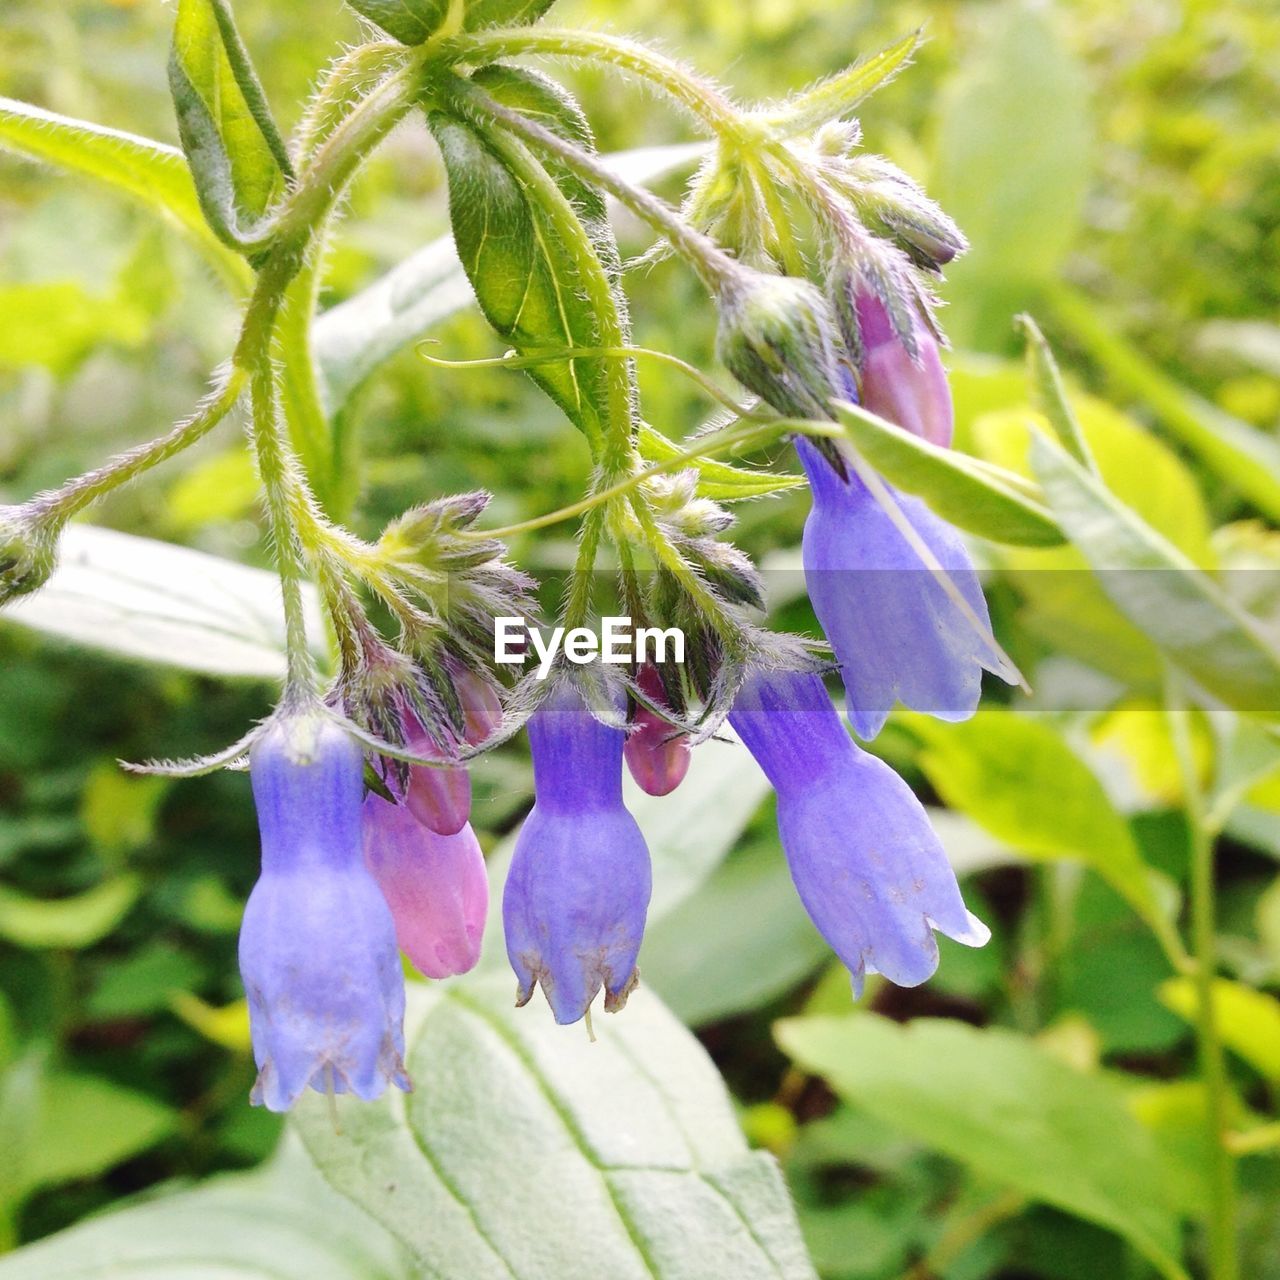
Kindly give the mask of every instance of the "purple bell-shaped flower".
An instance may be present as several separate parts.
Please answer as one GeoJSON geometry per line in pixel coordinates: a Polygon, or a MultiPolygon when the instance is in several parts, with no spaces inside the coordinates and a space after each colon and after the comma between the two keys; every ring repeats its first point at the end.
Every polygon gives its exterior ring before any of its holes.
{"type": "Polygon", "coordinates": [[[581,1020],[603,986],[606,1011],[621,1009],[637,980],[636,959],[642,938],[651,890],[649,855],[641,832],[622,802],[621,778],[624,731],[596,721],[574,688],[563,684],[545,700],[527,724],[534,765],[536,801],[519,834],[504,891],[503,912],[508,957],[518,979],[517,1004],[525,1004],[540,983],[559,1024],[581,1020]]]}
{"type": "MultiPolygon", "coordinates": [[[[814,610],[841,667],[850,722],[864,740],[876,736],[896,702],[945,720],[963,720],[974,714],[980,697],[982,668],[1005,674],[1003,657],[925,564],[901,530],[856,476],[842,477],[811,443],[798,437],[795,444],[811,486],[814,502],[803,533],[802,555],[808,591],[814,610]]],[[[901,512],[947,574],[976,618],[989,634],[989,616],[982,590],[966,548],[955,531],[917,498],[890,490],[901,512]]]]}
{"type": "Polygon", "coordinates": [[[818,675],[809,672],[756,670],[745,681],[728,718],[777,791],[778,830],[796,888],[811,919],[852,975],[855,996],[861,994],[865,974],[877,972],[901,986],[918,986],[935,972],[939,958],[934,929],[969,946],[983,946],[990,933],[965,907],[953,871],[918,799],[890,767],[854,746],[818,675]]]}
{"type": "Polygon", "coordinates": [[[389,1083],[410,1088],[403,1064],[404,985],[391,914],[364,861],[361,827],[363,753],[357,743],[329,718],[318,712],[281,716],[251,748],[251,776],[262,841],[262,872],[246,906],[240,937],[240,965],[248,1000],[254,1055],[260,1072],[251,1099],[275,1112],[288,1110],[306,1088],[376,1099],[389,1083]]]}

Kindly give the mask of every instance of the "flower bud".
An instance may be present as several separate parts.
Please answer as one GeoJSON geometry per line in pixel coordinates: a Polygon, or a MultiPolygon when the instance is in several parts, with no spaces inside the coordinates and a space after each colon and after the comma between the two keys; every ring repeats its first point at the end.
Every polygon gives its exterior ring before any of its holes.
{"type": "Polygon", "coordinates": [[[330,719],[315,713],[279,717],[251,749],[250,770],[262,841],[262,872],[246,906],[239,943],[240,965],[248,1000],[254,1055],[260,1072],[250,1099],[275,1111],[288,1110],[308,1086],[321,1092],[353,1093],[367,1100],[380,1096],[388,1083],[410,1088],[403,1064],[404,987],[391,913],[364,861],[361,821],[363,758],[359,745],[330,719]]]}
{"type": "Polygon", "coordinates": [[[478,962],[488,905],[488,886],[483,855],[472,828],[467,823],[456,835],[439,835],[418,821],[405,805],[391,804],[372,792],[364,800],[363,821],[365,859],[391,911],[398,945],[422,975],[437,979],[468,972],[478,962]]]}
{"type": "Polygon", "coordinates": [[[15,507],[0,508],[0,605],[37,590],[47,581],[56,564],[56,539],[45,532],[15,507]]]}
{"type": "Polygon", "coordinates": [[[807,281],[743,269],[733,275],[720,296],[721,313],[717,337],[717,354],[724,366],[745,386],[785,416],[812,419],[830,418],[828,405],[837,380],[837,363],[833,338],[836,323],[822,294],[807,281]]]}
{"type": "Polygon", "coordinates": [[[578,692],[564,685],[551,694],[529,720],[528,730],[534,765],[536,801],[519,834],[504,891],[503,912],[508,957],[518,979],[517,1004],[524,1005],[540,983],[558,1024],[581,1020],[603,986],[606,1011],[620,1010],[638,979],[636,964],[652,887],[648,851],[637,824],[623,805],[621,786],[623,731],[593,719],[578,692]]]}
{"type": "Polygon", "coordinates": [[[855,995],[861,994],[865,974],[877,972],[901,986],[918,986],[935,972],[939,959],[934,929],[970,947],[984,945],[990,931],[965,908],[953,871],[918,799],[888,765],[854,747],[818,675],[807,672],[757,670],[746,679],[728,719],[776,789],[779,835],[796,888],[811,919],[852,975],[855,995]]]}
{"type": "MultiPolygon", "coordinates": [[[[645,793],[654,796],[664,796],[675,790],[687,774],[691,758],[691,749],[687,735],[679,732],[666,720],[644,705],[637,704],[632,717],[631,728],[624,745],[624,758],[634,779],[645,793]]],[[[642,693],[656,704],[666,706],[667,702],[659,673],[653,664],[647,663],[638,671],[637,682],[642,693]]]]}
{"type": "Polygon", "coordinates": [[[501,726],[503,721],[503,707],[497,693],[491,684],[469,668],[458,666],[449,670],[464,717],[465,739],[470,746],[477,746],[491,738],[501,726]]]}
{"type": "Polygon", "coordinates": [[[862,404],[875,414],[936,445],[950,447],[955,421],[950,390],[933,333],[917,316],[912,323],[916,353],[914,360],[895,332],[883,303],[871,291],[860,291],[854,296],[861,351],[860,384],[862,404]]]}
{"type": "Polygon", "coordinates": [[[443,762],[437,766],[415,765],[410,768],[405,802],[415,818],[432,831],[440,835],[451,836],[461,831],[469,819],[471,804],[471,784],[467,769],[460,764],[445,763],[455,756],[431,737],[414,714],[406,709],[404,716],[405,744],[414,754],[443,762]]]}
{"type": "MultiPolygon", "coordinates": [[[[999,653],[983,638],[876,499],[855,476],[841,477],[809,440],[797,439],[794,444],[811,485],[814,500],[802,537],[802,558],[809,597],[839,663],[846,690],[849,721],[863,739],[875,737],[896,702],[946,720],[966,720],[976,709],[980,697],[982,668],[1005,672],[999,653]]],[[[957,534],[918,498],[889,490],[900,511],[934,555],[977,618],[989,628],[989,616],[981,587],[965,546],[957,534]]]]}

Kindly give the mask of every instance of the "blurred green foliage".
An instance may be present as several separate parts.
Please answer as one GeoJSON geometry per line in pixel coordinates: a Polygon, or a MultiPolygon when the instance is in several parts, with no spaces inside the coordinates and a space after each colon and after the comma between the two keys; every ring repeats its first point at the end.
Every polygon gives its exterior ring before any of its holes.
{"type": "MultiPolygon", "coordinates": [[[[758,791],[712,779],[698,796],[724,843],[647,823],[663,883],[681,886],[649,937],[641,967],[670,1007],[697,1030],[735,1094],[747,1135],[782,1159],[816,1266],[829,1280],[1146,1277],[1181,1253],[1178,1219],[1203,1203],[1202,1091],[1195,1081],[1186,992],[1140,918],[1164,919],[1185,885],[1188,855],[1181,788],[1164,719],[1133,693],[1102,715],[1054,701],[1059,674],[1078,692],[1082,662],[1106,694],[1159,687],[1153,648],[1084,574],[1079,551],[991,548],[993,611],[1008,649],[1035,676],[1037,721],[994,710],[957,729],[900,720],[879,746],[938,809],[941,828],[996,936],[982,953],[946,946],[938,979],[918,992],[880,988],[860,1013],[791,896],[758,791]],[[989,1090],[1015,1072],[1023,1108],[1005,1111],[989,1090]],[[1077,570],[1049,592],[1039,569],[1077,570]],[[1066,1127],[1034,1128],[1059,1107],[1066,1127]],[[938,1018],[902,1032],[890,1020],[938,1018]]],[[[1033,310],[1064,361],[1074,402],[1110,486],[1201,568],[1280,564],[1273,499],[1280,400],[1280,10],[1263,0],[1074,0],[1024,7],[1002,0],[703,0],[688,4],[562,0],[555,21],[603,24],[656,39],[750,99],[777,97],[924,23],[927,37],[912,69],[866,104],[865,138],[927,184],[974,240],[948,287],[960,444],[980,456],[1026,472],[1028,394],[1012,317],[1033,310]]],[[[256,840],[245,778],[227,773],[173,786],[121,776],[113,761],[216,751],[268,708],[272,690],[97,657],[5,625],[0,634],[0,1152],[0,1246],[38,1239],[147,1188],[261,1162],[276,1147],[278,1123],[245,1104],[251,1076],[234,954],[240,907],[255,875],[256,840]]],[[[183,414],[231,343],[237,314],[223,284],[174,231],[92,187],[0,154],[0,499],[23,499],[183,414]]],[[[406,351],[377,373],[345,412],[356,528],[371,534],[405,507],[441,493],[485,486],[503,524],[577,499],[589,465],[580,439],[547,400],[509,371],[435,371],[406,351]]],[[[1275,1112],[1276,1046],[1258,1032],[1275,1022],[1280,974],[1280,789],[1265,745],[1203,721],[1193,743],[1213,801],[1234,813],[1221,849],[1223,1019],[1241,1127],[1275,1112]]],[[[0,93],[168,142],[177,140],[164,71],[173,10],[150,0],[6,0],[0,32],[0,93]]],[[[193,453],[105,502],[96,521],[260,565],[269,560],[248,457],[228,425],[193,453]]],[[[398,129],[360,180],[325,262],[323,306],[341,301],[447,228],[443,166],[422,123],[398,129]]],[[[338,0],[241,0],[236,10],[284,129],[324,63],[360,29],[338,0]]],[[[638,342],[710,364],[714,318],[697,285],[674,264],[629,276],[638,342]]],[[[664,104],[581,69],[570,73],[606,151],[686,138],[685,126],[664,104]]],[[[1249,1280],[1280,1278],[1280,1167],[1273,1153],[1244,1161],[1243,1251],[1249,1280]]],[[[492,849],[523,812],[531,785],[518,745],[478,762],[476,826],[492,849]]],[[[738,542],[767,563],[783,563],[800,538],[803,496],[741,505],[738,542]]],[[[640,367],[647,418],[672,436],[692,431],[707,409],[686,382],[640,367]]],[[[501,349],[477,315],[465,312],[433,331],[441,353],[461,360],[501,349]]],[[[514,546],[531,571],[564,569],[573,547],[565,528],[514,546]]],[[[781,605],[779,623],[813,631],[806,604],[781,605]]],[[[621,221],[624,253],[646,247],[640,227],[621,221]]],[[[1274,626],[1280,600],[1244,599],[1274,626]]]]}

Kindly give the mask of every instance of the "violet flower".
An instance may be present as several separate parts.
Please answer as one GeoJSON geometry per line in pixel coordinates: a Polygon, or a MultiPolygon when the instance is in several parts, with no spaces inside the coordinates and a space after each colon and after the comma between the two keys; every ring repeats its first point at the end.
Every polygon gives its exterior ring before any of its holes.
{"type": "Polygon", "coordinates": [[[558,1023],[567,1024],[582,1018],[603,986],[606,1011],[621,1009],[637,980],[636,962],[652,887],[648,851],[637,824],[622,803],[621,779],[624,732],[595,720],[574,688],[563,684],[546,699],[527,724],[534,765],[536,801],[519,834],[504,891],[503,911],[508,957],[518,979],[517,1004],[524,1005],[540,983],[558,1023]]]}
{"type": "MultiPolygon", "coordinates": [[[[813,504],[804,529],[802,551],[808,593],[825,634],[837,657],[845,684],[849,721],[864,740],[875,737],[896,702],[945,720],[963,720],[974,714],[980,697],[982,668],[1005,675],[1007,668],[993,642],[985,639],[857,476],[842,477],[810,442],[800,437],[794,443],[812,488],[813,504]]],[[[989,617],[982,590],[964,544],[954,530],[917,498],[889,489],[902,514],[932,552],[978,620],[989,630],[989,617]]]]}
{"type": "Polygon", "coordinates": [[[939,958],[934,929],[970,947],[984,945],[990,931],[965,908],[953,871],[918,799],[888,765],[854,746],[818,675],[800,671],[756,671],[745,681],[728,719],[776,789],[778,830],[796,888],[811,919],[852,975],[855,995],[861,995],[865,974],[877,972],[901,986],[918,986],[935,972],[939,958]]]}
{"type": "Polygon", "coordinates": [[[372,792],[364,800],[363,821],[365,860],[391,911],[398,945],[423,976],[440,979],[470,971],[478,962],[488,906],[488,884],[482,851],[469,823],[453,835],[440,835],[421,823],[406,805],[390,803],[372,792]]]}
{"type": "Polygon", "coordinates": [[[306,1088],[374,1099],[390,1084],[410,1088],[403,1064],[404,985],[391,914],[364,862],[361,832],[363,757],[359,745],[328,717],[314,713],[287,715],[273,722],[251,749],[250,770],[262,841],[262,872],[246,906],[240,937],[240,966],[248,999],[254,1055],[260,1072],[250,1100],[273,1111],[287,1111],[306,1088]]]}

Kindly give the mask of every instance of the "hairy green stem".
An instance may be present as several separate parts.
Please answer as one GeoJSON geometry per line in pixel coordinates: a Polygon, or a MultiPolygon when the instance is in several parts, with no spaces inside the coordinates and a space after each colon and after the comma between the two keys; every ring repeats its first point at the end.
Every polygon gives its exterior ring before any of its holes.
{"type": "Polygon", "coordinates": [[[494,29],[455,36],[444,53],[471,61],[534,54],[611,64],[667,94],[713,134],[736,140],[743,136],[744,115],[719,88],[672,59],[636,41],[604,33],[540,27],[523,27],[511,29],[494,29]]]}
{"type": "Polygon", "coordinates": [[[1186,705],[1180,676],[1170,670],[1166,682],[1171,734],[1180,772],[1192,854],[1190,894],[1193,971],[1197,1001],[1196,1034],[1206,1099],[1206,1123],[1210,1154],[1210,1211],[1207,1223],[1211,1280],[1239,1280],[1236,1234],[1237,1198],[1234,1159],[1229,1143],[1230,1092],[1214,994],[1216,961],[1215,840],[1206,820],[1204,799],[1194,755],[1190,710],[1186,705]]]}
{"type": "Polygon", "coordinates": [[[24,505],[24,510],[54,532],[60,531],[70,518],[101,497],[182,451],[209,433],[233,408],[245,385],[245,372],[234,367],[220,369],[214,376],[212,387],[191,415],[154,440],[115,457],[99,468],[75,478],[57,489],[37,494],[24,505]]]}

